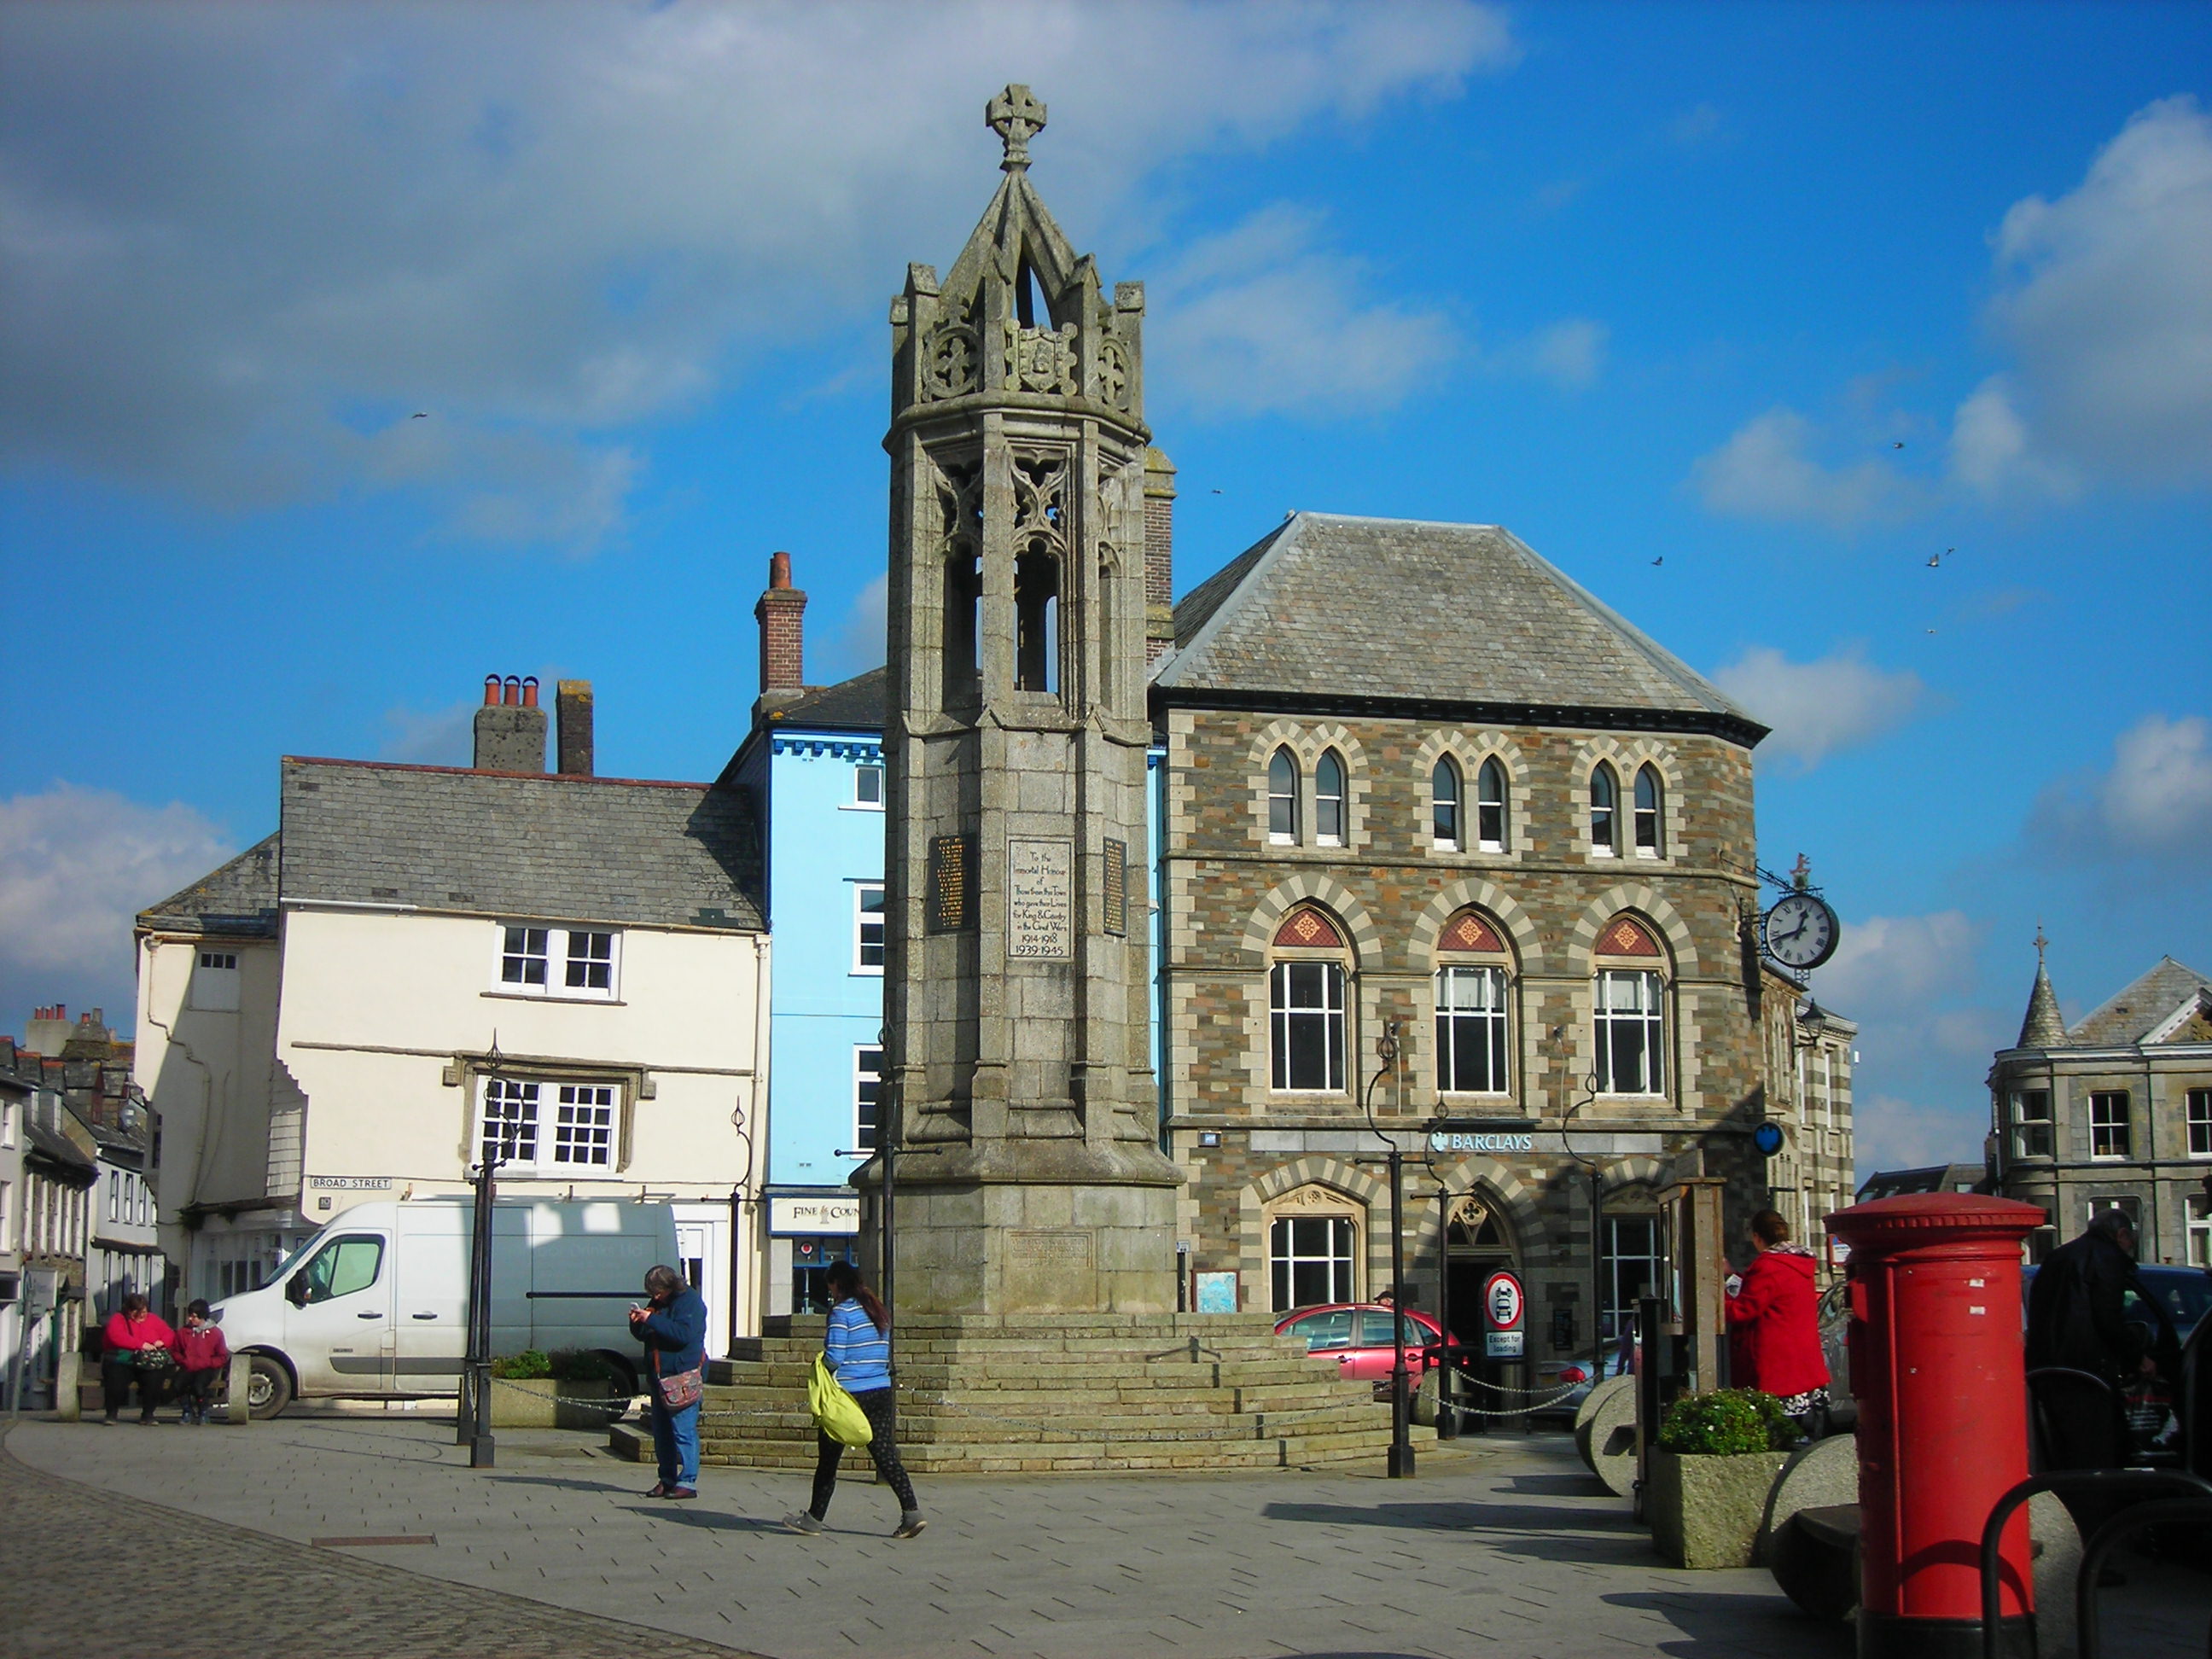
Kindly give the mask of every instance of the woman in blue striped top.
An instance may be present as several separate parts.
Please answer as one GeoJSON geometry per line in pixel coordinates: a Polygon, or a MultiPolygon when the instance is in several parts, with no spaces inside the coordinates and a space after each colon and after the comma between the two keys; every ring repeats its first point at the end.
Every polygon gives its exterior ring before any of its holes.
{"type": "MultiPolygon", "coordinates": [[[[823,1353],[830,1371],[866,1414],[873,1432],[867,1449],[880,1480],[894,1491],[902,1506],[901,1522],[891,1535],[901,1540],[916,1536],[927,1525],[896,1446],[894,1398],[890,1373],[889,1313],[850,1261],[831,1265],[826,1277],[832,1304],[823,1353]]],[[[790,1530],[808,1534],[821,1533],[845,1447],[817,1430],[817,1462],[809,1509],[786,1516],[782,1524],[790,1530]]]]}

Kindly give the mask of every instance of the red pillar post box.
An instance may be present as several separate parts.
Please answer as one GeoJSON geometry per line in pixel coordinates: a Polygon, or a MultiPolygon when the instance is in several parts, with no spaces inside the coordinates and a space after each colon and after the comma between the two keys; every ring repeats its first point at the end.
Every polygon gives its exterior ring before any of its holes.
{"type": "MultiPolygon", "coordinates": [[[[1826,1227],[1849,1245],[1849,1366],[1858,1410],[1862,1572],[1857,1651],[1862,1659],[1978,1659],[1982,1651],[1978,1549],[1983,1528],[1999,1497],[2029,1474],[2021,1274],[2021,1240],[2045,1219],[2037,1206],[1984,1195],[1933,1192],[1877,1200],[1828,1216],[1826,1227]]],[[[2032,1659],[2031,1565],[2025,1507],[2003,1534],[2001,1652],[2032,1659]]]]}

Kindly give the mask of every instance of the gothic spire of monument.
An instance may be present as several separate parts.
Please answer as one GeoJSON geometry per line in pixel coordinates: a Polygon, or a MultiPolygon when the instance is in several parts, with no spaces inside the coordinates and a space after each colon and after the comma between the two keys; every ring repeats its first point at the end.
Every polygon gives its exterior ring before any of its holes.
{"type": "Polygon", "coordinates": [[[1008,86],[985,111],[1004,148],[1000,186],[947,276],[915,264],[893,307],[892,491],[888,643],[886,1022],[896,1131],[909,1152],[897,1170],[897,1281],[901,1304],[927,1312],[1162,1312],[1175,1309],[1173,1206],[1181,1176],[1159,1149],[1149,1019],[1149,942],[1145,915],[1146,693],[1141,285],[1124,283],[1106,297],[1091,258],[1077,254],[1030,182],[1028,141],[1044,127],[1045,107],[1022,86],[1008,86]]]}
{"type": "Polygon", "coordinates": [[[2039,924],[2033,943],[2038,953],[2038,966],[2017,1048],[2051,1048],[2063,1045],[2067,1041],[2064,1024],[2045,963],[2047,940],[2039,924]]]}

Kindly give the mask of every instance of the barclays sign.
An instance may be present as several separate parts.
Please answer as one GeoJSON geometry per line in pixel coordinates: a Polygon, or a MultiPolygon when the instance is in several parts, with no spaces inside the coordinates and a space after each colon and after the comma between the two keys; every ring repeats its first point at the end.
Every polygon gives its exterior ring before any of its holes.
{"type": "Polygon", "coordinates": [[[1529,1133],[1455,1133],[1436,1131],[1429,1136],[1431,1150],[1440,1152],[1529,1152],[1534,1150],[1534,1135],[1529,1133]]]}

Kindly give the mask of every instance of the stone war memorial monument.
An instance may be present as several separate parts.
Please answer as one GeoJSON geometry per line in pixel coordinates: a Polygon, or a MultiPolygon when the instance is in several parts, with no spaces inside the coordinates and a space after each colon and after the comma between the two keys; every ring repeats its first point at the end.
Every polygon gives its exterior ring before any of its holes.
{"type": "MultiPolygon", "coordinates": [[[[894,302],[887,698],[886,1016],[890,1180],[881,1152],[860,1170],[864,1265],[892,1291],[901,1446],[916,1471],[1272,1467],[1382,1458],[1391,1434],[1388,1407],[1273,1333],[1270,1314],[1178,1315],[1175,1217],[1182,1175],[1161,1150],[1150,1031],[1151,963],[1145,875],[1147,626],[1141,284],[1103,285],[1091,258],[1076,252],[1029,180],[1029,142],[1045,126],[1046,107],[1017,84],[989,101],[986,120],[1003,142],[1002,183],[949,272],[915,264],[894,302]]],[[[709,1461],[810,1467],[815,1452],[803,1384],[823,1322],[791,1316],[713,1367],[702,1439],[709,1461]]]]}

